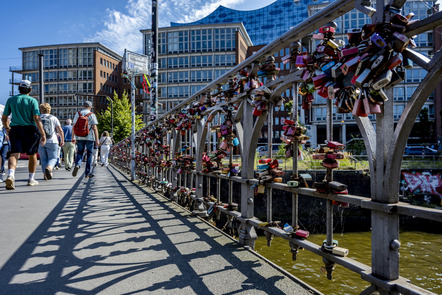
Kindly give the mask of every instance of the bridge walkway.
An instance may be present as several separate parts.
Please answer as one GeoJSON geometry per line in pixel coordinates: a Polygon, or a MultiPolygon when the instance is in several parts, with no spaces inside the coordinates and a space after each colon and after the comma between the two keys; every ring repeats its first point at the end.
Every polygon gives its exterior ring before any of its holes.
{"type": "Polygon", "coordinates": [[[17,172],[16,190],[8,191],[0,183],[0,293],[7,294],[169,294],[173,292],[177,294],[312,294],[318,291],[310,291],[309,287],[239,244],[218,230],[146,188],[130,181],[123,173],[111,167],[96,167],[95,178],[85,179],[83,175],[74,178],[65,170],[55,171],[53,181],[40,180],[40,186],[26,187],[27,171],[27,162],[21,160],[17,172]]]}

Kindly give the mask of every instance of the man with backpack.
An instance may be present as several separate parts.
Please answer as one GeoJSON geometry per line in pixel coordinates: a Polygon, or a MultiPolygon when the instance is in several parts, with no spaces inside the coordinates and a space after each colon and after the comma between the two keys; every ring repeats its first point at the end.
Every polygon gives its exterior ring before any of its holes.
{"type": "Polygon", "coordinates": [[[98,148],[98,127],[97,129],[98,122],[96,116],[91,111],[92,107],[92,103],[89,101],[85,101],[83,105],[84,109],[76,113],[76,114],[73,120],[73,129],[74,139],[77,145],[77,155],[75,161],[75,166],[72,173],[73,177],[76,177],[79,169],[80,169],[83,158],[84,152],[86,148],[86,153],[87,158],[85,172],[85,178],[93,177],[93,174],[91,174],[91,169],[93,152],[94,148],[98,148]]]}

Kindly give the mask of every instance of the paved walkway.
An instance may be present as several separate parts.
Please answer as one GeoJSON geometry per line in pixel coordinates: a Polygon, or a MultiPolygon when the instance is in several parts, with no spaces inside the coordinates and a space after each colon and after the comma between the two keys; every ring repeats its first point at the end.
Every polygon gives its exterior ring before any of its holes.
{"type": "Polygon", "coordinates": [[[7,294],[310,294],[291,278],[202,221],[161,197],[129,181],[127,176],[112,168],[96,168],[96,178],[86,179],[80,174],[75,179],[65,170],[55,171],[53,181],[42,181],[42,173],[38,173],[39,187],[26,187],[27,171],[25,161],[21,161],[17,173],[16,190],[5,191],[4,184],[0,184],[0,294],[7,294]]]}

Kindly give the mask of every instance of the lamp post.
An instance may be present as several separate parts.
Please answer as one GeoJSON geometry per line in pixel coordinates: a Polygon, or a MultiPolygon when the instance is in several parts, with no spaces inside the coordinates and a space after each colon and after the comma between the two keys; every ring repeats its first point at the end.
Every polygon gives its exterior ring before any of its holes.
{"type": "Polygon", "coordinates": [[[43,103],[45,102],[44,97],[44,79],[43,75],[44,69],[43,71],[44,64],[43,66],[44,60],[44,55],[42,54],[38,54],[39,58],[39,85],[40,89],[39,96],[39,103],[43,103]]]}
{"type": "Polygon", "coordinates": [[[111,98],[111,136],[113,139],[113,101],[111,98]]]}
{"type": "Polygon", "coordinates": [[[151,76],[153,79],[153,84],[151,88],[151,116],[150,120],[153,121],[158,117],[158,102],[157,87],[158,61],[157,57],[158,51],[158,15],[157,11],[158,5],[158,0],[152,0],[152,24],[151,31],[152,29],[151,40],[151,66],[152,64],[151,72],[151,76]]]}
{"type": "Polygon", "coordinates": [[[113,99],[108,96],[106,96],[106,97],[111,104],[111,138],[113,138],[113,99]]]}

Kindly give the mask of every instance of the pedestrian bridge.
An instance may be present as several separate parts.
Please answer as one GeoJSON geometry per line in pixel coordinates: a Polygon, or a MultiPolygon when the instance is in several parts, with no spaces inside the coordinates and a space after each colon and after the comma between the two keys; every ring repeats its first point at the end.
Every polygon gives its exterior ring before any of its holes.
{"type": "Polygon", "coordinates": [[[16,174],[16,189],[12,191],[0,187],[0,287],[2,294],[172,294],[277,294],[315,294],[319,293],[255,253],[240,245],[233,239],[147,188],[129,180],[127,176],[114,168],[96,168],[94,178],[85,179],[83,175],[74,178],[64,170],[54,171],[54,179],[50,181],[40,180],[40,186],[26,187],[27,171],[26,162],[20,161],[16,174]]]}

